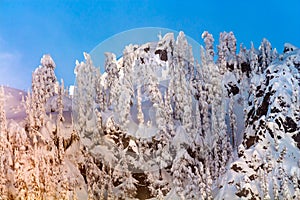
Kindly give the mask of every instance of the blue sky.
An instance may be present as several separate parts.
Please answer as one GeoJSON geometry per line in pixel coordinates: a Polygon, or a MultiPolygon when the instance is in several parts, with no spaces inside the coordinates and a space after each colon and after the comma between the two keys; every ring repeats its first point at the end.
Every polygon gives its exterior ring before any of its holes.
{"type": "Polygon", "coordinates": [[[144,27],[163,27],[179,31],[183,30],[186,34],[202,44],[201,34],[205,30],[211,32],[217,42],[220,31],[233,31],[239,43],[243,42],[248,48],[252,40],[256,47],[265,36],[280,53],[286,41],[300,47],[300,1],[296,0],[280,1],[282,0],[264,1],[260,0],[244,1],[239,0],[227,1],[208,0],[204,1],[161,1],[144,1],[138,0],[132,1],[126,0],[120,1],[110,0],[105,1],[71,0],[67,1],[49,0],[42,1],[20,0],[0,0],[0,83],[21,89],[27,90],[31,83],[31,73],[38,65],[43,54],[49,53],[57,64],[56,74],[59,79],[64,78],[66,85],[73,84],[75,78],[73,72],[76,59],[83,61],[83,52],[89,52],[101,42],[113,35],[130,29],[144,27]]]}

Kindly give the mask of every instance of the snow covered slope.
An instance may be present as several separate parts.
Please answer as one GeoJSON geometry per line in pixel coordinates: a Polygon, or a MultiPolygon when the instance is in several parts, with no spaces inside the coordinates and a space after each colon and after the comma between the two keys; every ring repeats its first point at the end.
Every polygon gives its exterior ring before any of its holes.
{"type": "Polygon", "coordinates": [[[50,55],[43,56],[41,64],[33,74],[32,91],[28,93],[7,87],[0,91],[0,199],[92,199],[245,199],[300,199],[300,96],[300,50],[291,44],[286,44],[282,56],[278,54],[264,38],[258,50],[253,46],[248,50],[241,46],[240,53],[236,53],[236,39],[232,32],[220,34],[216,60],[214,56],[214,39],[207,31],[202,34],[206,47],[199,47],[201,52],[201,61],[195,61],[191,48],[182,31],[175,40],[174,34],[167,34],[156,42],[126,46],[122,56],[118,61],[113,53],[106,53],[105,73],[101,74],[99,69],[95,68],[89,54],[84,54],[85,62],[76,62],[76,82],[74,99],[65,96],[64,85],[57,83],[54,71],[55,64],[50,55]],[[27,97],[23,104],[22,96],[27,97]]]}
{"type": "Polygon", "coordinates": [[[220,190],[216,192],[216,199],[297,199],[300,197],[299,188],[300,172],[299,168],[300,152],[300,122],[299,114],[300,104],[299,100],[300,82],[300,50],[295,48],[289,51],[286,46],[286,53],[281,56],[266,68],[263,74],[253,76],[251,82],[252,90],[248,102],[246,126],[243,142],[238,149],[238,158],[229,165],[229,169],[222,179],[222,186],[220,190]]]}
{"type": "Polygon", "coordinates": [[[13,119],[18,121],[24,119],[25,117],[25,109],[22,103],[22,99],[25,99],[27,94],[24,91],[8,87],[4,86],[3,85],[4,90],[5,102],[4,101],[6,115],[8,119],[13,119]]]}

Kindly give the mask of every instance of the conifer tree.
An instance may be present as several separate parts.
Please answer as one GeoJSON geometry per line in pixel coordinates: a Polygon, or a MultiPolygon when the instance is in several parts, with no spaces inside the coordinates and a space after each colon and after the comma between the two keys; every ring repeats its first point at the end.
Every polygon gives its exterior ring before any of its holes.
{"type": "Polygon", "coordinates": [[[147,181],[149,181],[149,188],[151,192],[151,194],[159,200],[161,200],[165,199],[165,198],[164,194],[169,191],[170,191],[170,185],[168,181],[164,179],[164,178],[162,175],[162,170],[160,169],[158,170],[150,171],[146,171],[147,177],[147,181]]]}
{"type": "Polygon", "coordinates": [[[207,198],[208,200],[212,200],[213,199],[212,192],[212,188],[213,182],[210,171],[209,167],[204,168],[206,169],[205,175],[206,183],[206,192],[207,198]]]}
{"type": "Polygon", "coordinates": [[[131,171],[129,169],[129,165],[128,161],[126,157],[126,150],[122,150],[122,146],[121,144],[120,159],[118,163],[114,169],[113,175],[114,179],[115,182],[119,182],[119,183],[116,187],[119,191],[116,195],[117,198],[125,199],[126,198],[131,198],[135,196],[137,188],[136,189],[136,185],[138,182],[132,175],[131,171]]]}
{"type": "MultiPolygon", "coordinates": [[[[115,107],[115,111],[119,113],[119,120],[123,129],[126,130],[126,127],[129,121],[128,118],[130,114],[130,110],[132,103],[133,105],[133,100],[132,100],[135,94],[134,92],[133,75],[133,66],[132,68],[133,61],[133,57],[132,53],[134,52],[135,47],[131,45],[128,45],[123,52],[123,66],[122,70],[123,74],[123,77],[115,80],[115,86],[110,90],[114,90],[113,94],[116,98],[117,99],[115,107]]],[[[117,77],[119,76],[113,75],[117,77]]],[[[117,67],[117,65],[114,66],[117,67]]]]}
{"type": "Polygon", "coordinates": [[[101,74],[99,69],[97,70],[96,68],[96,81],[95,85],[96,84],[95,88],[96,92],[96,96],[95,103],[97,103],[101,111],[105,111],[107,109],[105,89],[103,84],[102,86],[102,79],[101,74]]]}
{"type": "Polygon", "coordinates": [[[174,53],[176,54],[177,62],[178,62],[178,66],[177,67],[184,73],[185,77],[189,71],[188,68],[188,63],[187,63],[189,59],[188,56],[189,52],[189,48],[187,40],[184,33],[181,31],[180,31],[178,36],[177,37],[175,49],[174,53]]]}
{"type": "Polygon", "coordinates": [[[263,194],[263,199],[267,200],[271,200],[271,198],[269,192],[268,174],[267,169],[267,163],[265,163],[264,162],[263,167],[264,168],[260,169],[261,176],[260,174],[262,181],[261,179],[263,194]]]}
{"type": "Polygon", "coordinates": [[[238,55],[237,56],[238,70],[237,68],[236,75],[237,79],[240,80],[242,79],[244,74],[249,78],[251,74],[251,70],[252,69],[248,68],[248,63],[250,68],[250,64],[248,60],[248,54],[247,49],[243,46],[242,42],[240,45],[240,51],[238,55]]]}
{"type": "Polygon", "coordinates": [[[144,115],[142,111],[142,105],[141,90],[139,86],[137,88],[137,109],[138,111],[137,116],[139,124],[139,125],[143,125],[144,123],[144,115]]]}
{"type": "Polygon", "coordinates": [[[8,198],[9,192],[7,186],[8,183],[9,185],[9,181],[7,177],[8,173],[9,167],[10,166],[8,161],[11,154],[10,148],[10,144],[7,139],[8,132],[6,116],[4,107],[5,103],[5,99],[4,88],[2,85],[0,88],[0,151],[1,155],[0,160],[0,197],[1,195],[4,199],[8,198]]]}
{"type": "Polygon", "coordinates": [[[45,116],[46,118],[45,105],[47,101],[47,100],[55,94],[56,82],[56,77],[54,72],[55,66],[55,64],[53,60],[50,55],[44,55],[41,59],[41,66],[38,67],[32,74],[32,87],[31,106],[33,118],[33,123],[30,127],[36,130],[37,130],[43,126],[45,125],[45,116]]]}
{"type": "Polygon", "coordinates": [[[250,57],[250,66],[252,74],[252,76],[256,73],[258,73],[260,71],[258,63],[258,56],[254,47],[253,41],[252,43],[251,41],[250,57]]]}
{"type": "Polygon", "coordinates": [[[174,128],[173,113],[173,109],[171,103],[171,97],[170,93],[173,93],[171,92],[170,92],[170,88],[168,88],[165,94],[164,101],[164,108],[166,116],[165,121],[166,119],[166,129],[168,134],[169,132],[170,136],[174,136],[175,132],[174,134],[174,128]]]}
{"type": "Polygon", "coordinates": [[[5,97],[4,88],[2,85],[0,88],[0,126],[1,136],[3,136],[3,138],[6,134],[7,136],[7,124],[5,111],[4,107],[5,103],[5,97]]]}
{"type": "Polygon", "coordinates": [[[170,81],[173,81],[174,93],[174,101],[175,105],[174,112],[175,119],[179,120],[186,129],[189,134],[190,132],[192,127],[191,118],[191,107],[192,101],[191,94],[189,88],[190,88],[188,83],[186,79],[185,71],[185,67],[186,63],[185,60],[187,56],[186,55],[186,44],[187,42],[183,33],[178,36],[176,43],[175,56],[176,63],[175,61],[175,65],[177,62],[177,66],[174,66],[173,76],[174,76],[172,80],[170,81]]]}
{"type": "Polygon", "coordinates": [[[232,143],[233,149],[236,149],[237,147],[237,136],[236,132],[237,132],[236,116],[234,112],[233,105],[234,107],[234,98],[231,93],[230,97],[229,108],[230,124],[231,133],[232,143]]]}
{"type": "Polygon", "coordinates": [[[277,179],[276,177],[273,177],[273,196],[275,200],[278,200],[279,198],[279,189],[277,179]]]}
{"type": "Polygon", "coordinates": [[[61,87],[59,88],[57,102],[58,112],[56,125],[57,127],[57,131],[58,149],[58,154],[60,162],[62,162],[63,158],[64,151],[63,142],[63,132],[62,127],[63,129],[63,123],[65,119],[64,120],[63,111],[64,107],[63,103],[64,87],[64,83],[62,79],[61,82],[61,87]]]}
{"type": "Polygon", "coordinates": [[[116,88],[114,87],[118,86],[116,84],[119,78],[119,74],[117,65],[116,61],[116,57],[115,54],[107,52],[108,53],[105,53],[106,58],[105,61],[105,70],[107,74],[106,83],[106,90],[107,88],[109,92],[108,94],[107,101],[108,106],[111,106],[112,104],[113,99],[115,99],[117,94],[116,88]]]}
{"type": "Polygon", "coordinates": [[[206,189],[206,180],[204,179],[206,175],[204,171],[203,165],[202,162],[199,162],[198,167],[195,166],[196,181],[197,181],[195,185],[196,186],[198,186],[199,190],[198,196],[199,196],[201,200],[203,200],[207,198],[206,189]]]}
{"type": "Polygon", "coordinates": [[[204,31],[202,34],[202,39],[204,39],[205,44],[206,56],[207,62],[210,63],[214,62],[214,46],[213,48],[214,43],[214,39],[212,35],[208,31],[204,31]]]}
{"type": "Polygon", "coordinates": [[[220,70],[220,73],[223,74],[228,70],[233,71],[237,67],[236,50],[236,39],[233,33],[234,32],[228,32],[230,33],[224,32],[220,34],[218,49],[218,58],[217,62],[220,70]]]}
{"type": "Polygon", "coordinates": [[[43,71],[44,79],[44,86],[43,90],[45,93],[45,97],[46,101],[47,99],[55,94],[55,89],[57,85],[57,80],[55,75],[54,70],[56,66],[52,58],[48,53],[41,58],[41,63],[43,71]]]}
{"type": "Polygon", "coordinates": [[[211,87],[210,79],[209,74],[210,74],[209,70],[209,65],[207,64],[207,60],[205,55],[203,47],[201,47],[201,54],[202,62],[201,60],[202,65],[201,72],[199,69],[200,76],[201,76],[203,80],[203,84],[200,84],[198,88],[199,88],[199,97],[200,95],[198,102],[202,116],[201,118],[202,122],[202,129],[201,133],[203,136],[206,135],[211,135],[210,132],[209,116],[208,112],[209,108],[209,103],[210,105],[211,101],[208,96],[208,91],[211,87]]]}
{"type": "Polygon", "coordinates": [[[171,171],[173,175],[173,182],[175,189],[177,193],[181,198],[181,199],[185,199],[186,181],[187,176],[189,176],[189,173],[190,171],[188,167],[190,164],[194,164],[194,162],[193,158],[191,158],[187,151],[183,148],[181,148],[177,154],[175,159],[174,159],[171,171]]]}
{"type": "Polygon", "coordinates": [[[261,72],[263,72],[269,65],[272,61],[272,51],[271,53],[272,49],[271,44],[268,40],[264,38],[259,48],[260,52],[259,58],[260,60],[261,72]]]}
{"type": "Polygon", "coordinates": [[[289,183],[288,185],[289,180],[287,176],[284,176],[281,184],[281,188],[283,192],[283,198],[286,199],[291,199],[291,194],[289,190],[289,183]]]}
{"type": "Polygon", "coordinates": [[[76,66],[74,71],[76,75],[76,90],[74,96],[73,110],[75,123],[74,124],[75,128],[79,134],[82,139],[83,143],[90,141],[93,133],[97,132],[96,127],[96,116],[94,111],[95,107],[96,92],[95,91],[95,74],[96,69],[94,66],[90,57],[91,56],[84,52],[85,62],[80,63],[76,60],[76,66]]]}
{"type": "Polygon", "coordinates": [[[228,62],[230,66],[231,65],[233,64],[236,68],[236,51],[237,47],[236,43],[236,39],[232,31],[228,33],[228,44],[229,54],[229,58],[228,62]]]}
{"type": "Polygon", "coordinates": [[[294,191],[293,199],[296,199],[300,197],[300,189],[299,187],[297,174],[298,173],[294,172],[292,179],[294,191]]]}

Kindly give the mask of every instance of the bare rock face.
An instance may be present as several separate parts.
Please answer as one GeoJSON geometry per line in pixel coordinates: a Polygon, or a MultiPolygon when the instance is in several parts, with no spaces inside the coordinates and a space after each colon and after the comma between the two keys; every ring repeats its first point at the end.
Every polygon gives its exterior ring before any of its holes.
{"type": "Polygon", "coordinates": [[[225,86],[226,90],[227,88],[228,95],[229,97],[232,93],[233,96],[238,94],[240,90],[238,86],[235,84],[231,82],[230,82],[226,85],[225,86]]]}

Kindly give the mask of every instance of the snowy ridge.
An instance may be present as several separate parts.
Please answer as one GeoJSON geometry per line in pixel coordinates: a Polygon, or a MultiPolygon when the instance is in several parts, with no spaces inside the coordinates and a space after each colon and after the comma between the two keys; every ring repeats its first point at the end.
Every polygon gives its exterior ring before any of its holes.
{"type": "Polygon", "coordinates": [[[299,187],[298,182],[300,177],[299,164],[299,141],[298,137],[300,128],[299,123],[299,85],[300,85],[298,60],[300,55],[300,49],[295,50],[287,53],[267,67],[263,74],[257,75],[252,78],[251,83],[255,88],[248,101],[246,127],[243,144],[239,146],[238,153],[239,158],[230,165],[230,169],[221,180],[223,186],[216,196],[219,199],[236,197],[233,199],[295,199],[299,198],[299,187]]]}
{"type": "Polygon", "coordinates": [[[132,44],[124,47],[123,56],[117,59],[113,53],[106,52],[105,73],[101,74],[99,69],[95,67],[89,55],[84,53],[85,61],[76,63],[75,71],[76,79],[75,92],[72,99],[66,93],[63,81],[57,82],[54,72],[55,64],[50,55],[43,56],[39,67],[32,73],[32,90],[27,93],[7,87],[0,87],[0,199],[177,199],[300,199],[300,193],[300,107],[299,103],[300,79],[300,49],[290,44],[285,44],[284,53],[279,55],[268,40],[263,39],[260,47],[247,49],[241,45],[237,53],[237,40],[232,32],[221,32],[216,53],[213,35],[206,31],[202,35],[206,47],[190,47],[182,31],[175,39],[173,34],[167,34],[156,42],[147,43],[139,46],[132,44]],[[200,48],[202,60],[195,60],[191,48],[200,48]]]}
{"type": "MultiPolygon", "coordinates": [[[[290,177],[298,178],[299,174],[296,167],[298,163],[299,153],[296,142],[299,129],[297,122],[299,118],[299,78],[298,51],[291,45],[286,44],[285,53],[279,57],[276,49],[272,50],[271,44],[264,38],[258,51],[252,47],[249,51],[242,47],[236,55],[236,40],[233,33],[221,33],[217,64],[213,63],[213,37],[207,32],[203,34],[206,46],[202,51],[201,66],[195,64],[183,34],[179,34],[176,42],[169,34],[157,43],[126,47],[123,58],[116,62],[114,56],[107,56],[105,79],[101,84],[102,90],[101,102],[96,120],[100,121],[107,111],[114,113],[104,127],[104,138],[109,139],[116,148],[109,147],[102,156],[105,162],[105,155],[110,155],[110,165],[119,165],[118,156],[133,165],[132,174],[135,184],[130,186],[138,194],[142,192],[135,175],[137,171],[148,177],[150,193],[158,198],[173,194],[172,198],[191,199],[197,198],[201,199],[214,198],[218,199],[241,198],[249,199],[278,198],[272,191],[280,190],[278,197],[298,197],[298,186],[290,177]],[[273,176],[279,177],[273,188],[268,184],[273,176]],[[162,177],[163,185],[152,180],[151,176],[162,177]],[[156,160],[153,156],[158,151],[161,155],[156,160]],[[110,95],[114,96],[115,102],[104,98],[111,99],[110,95]],[[147,146],[155,147],[148,150],[147,146]],[[222,154],[220,149],[225,149],[222,154]],[[159,170],[158,174],[153,169],[159,170]]],[[[89,142],[88,146],[94,146],[95,142],[89,142]]],[[[91,63],[87,56],[87,63],[91,63]]],[[[91,150],[92,154],[98,151],[91,150]]],[[[127,167],[121,169],[127,171],[127,167]]]]}
{"type": "Polygon", "coordinates": [[[26,92],[24,92],[24,91],[12,88],[3,86],[4,92],[4,108],[8,119],[13,119],[18,121],[24,118],[25,116],[25,110],[23,105],[22,104],[22,98],[24,99],[26,96],[26,92]]]}

